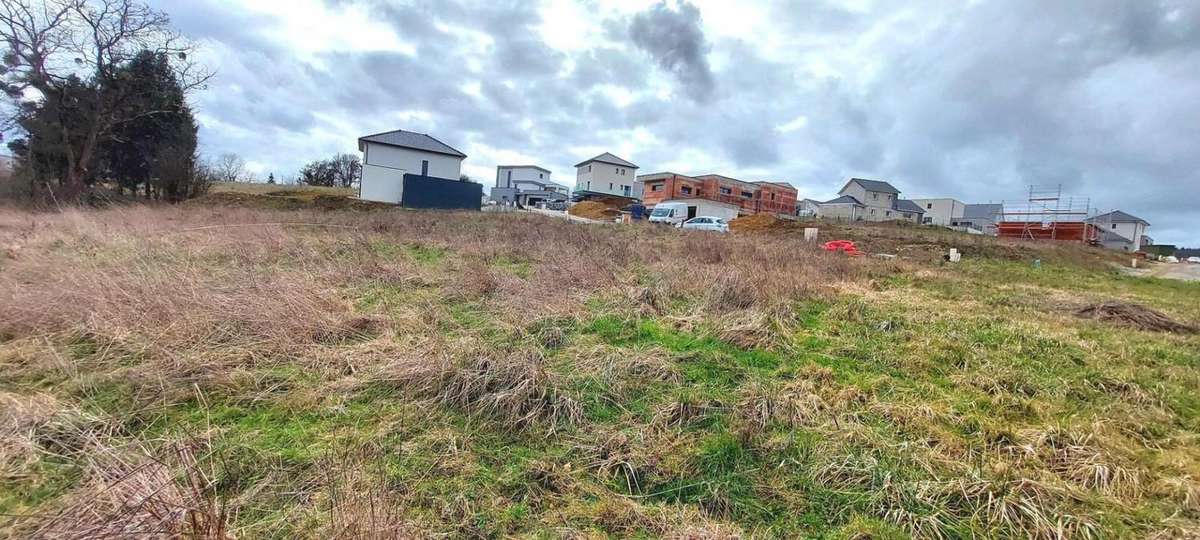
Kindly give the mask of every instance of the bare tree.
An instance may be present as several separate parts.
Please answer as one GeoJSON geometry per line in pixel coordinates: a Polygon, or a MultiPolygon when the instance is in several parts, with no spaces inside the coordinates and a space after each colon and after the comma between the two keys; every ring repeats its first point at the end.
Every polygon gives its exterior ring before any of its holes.
{"type": "Polygon", "coordinates": [[[240,156],[234,153],[225,153],[220,156],[212,166],[216,180],[220,182],[237,182],[241,181],[247,177],[245,162],[240,156]]]}
{"type": "Polygon", "coordinates": [[[18,102],[33,93],[39,99],[57,103],[58,110],[78,112],[83,121],[60,122],[66,157],[65,178],[60,179],[65,197],[75,197],[82,193],[96,149],[111,133],[114,127],[144,116],[171,111],[145,111],[126,107],[132,96],[117,83],[119,67],[143,50],[166,57],[186,93],[203,86],[212,75],[188,60],[194,46],[172,29],[167,15],[134,0],[3,0],[0,4],[0,37],[7,49],[4,53],[5,67],[0,76],[6,94],[18,102]],[[94,97],[86,108],[71,107],[81,82],[94,97]]]}
{"type": "Polygon", "coordinates": [[[361,171],[361,164],[357,155],[346,153],[340,153],[334,155],[329,161],[329,166],[332,168],[334,176],[334,185],[347,188],[353,186],[358,181],[361,171]]]}

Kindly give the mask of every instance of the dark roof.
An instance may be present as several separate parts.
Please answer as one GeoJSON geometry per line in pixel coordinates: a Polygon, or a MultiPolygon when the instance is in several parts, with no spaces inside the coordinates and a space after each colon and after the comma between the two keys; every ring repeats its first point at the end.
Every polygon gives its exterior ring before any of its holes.
{"type": "Polygon", "coordinates": [[[848,195],[844,195],[837,198],[827,201],[821,202],[818,204],[851,204],[862,205],[862,203],[855,198],[848,195]]]}
{"type": "Polygon", "coordinates": [[[633,169],[637,169],[638,167],[632,163],[614,155],[608,152],[606,152],[577,164],[576,167],[580,167],[590,162],[598,162],[605,163],[627,167],[633,169]]]}
{"type": "Polygon", "coordinates": [[[539,170],[544,172],[548,174],[552,174],[551,171],[542,167],[534,165],[498,165],[497,167],[498,169],[505,168],[530,168],[539,170]]]}
{"type": "Polygon", "coordinates": [[[847,184],[856,183],[863,187],[867,191],[881,192],[898,194],[901,192],[889,183],[884,181],[871,180],[856,178],[851,178],[847,184]]]}
{"type": "Polygon", "coordinates": [[[920,206],[911,200],[903,199],[897,199],[895,203],[895,210],[903,212],[911,212],[923,214],[926,212],[920,206]]]}
{"type": "Polygon", "coordinates": [[[962,219],[993,219],[998,215],[1003,213],[1003,208],[1002,204],[997,204],[988,203],[986,204],[965,204],[962,219]]]}
{"type": "Polygon", "coordinates": [[[465,154],[426,134],[412,132],[401,130],[396,130],[359,137],[359,147],[361,151],[364,142],[369,142],[442,154],[465,158],[465,154]]]}
{"type": "Polygon", "coordinates": [[[1119,210],[1114,211],[1091,218],[1085,221],[1091,222],[1112,223],[1141,223],[1148,226],[1150,225],[1147,221],[1119,210]]]}

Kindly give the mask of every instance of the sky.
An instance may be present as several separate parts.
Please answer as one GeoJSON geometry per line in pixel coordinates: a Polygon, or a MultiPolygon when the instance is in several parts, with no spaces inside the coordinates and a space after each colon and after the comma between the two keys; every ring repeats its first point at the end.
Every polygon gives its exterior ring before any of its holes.
{"type": "Polygon", "coordinates": [[[209,86],[192,98],[201,127],[201,152],[208,156],[237,152],[260,177],[291,178],[305,162],[356,149],[358,136],[396,129],[427,133],[468,154],[462,172],[489,186],[499,164],[537,164],[553,171],[552,179],[573,187],[574,164],[608,150],[637,164],[640,174],[667,171],[688,175],[718,173],[742,179],[790,182],[803,196],[826,201],[852,176],[890,181],[907,198],[952,197],[971,204],[1021,199],[1031,185],[1056,186],[1100,211],[1119,209],[1150,221],[1150,235],[1158,242],[1200,246],[1200,4],[1194,0],[976,0],[712,1],[302,0],[289,1],[156,0],[178,28],[201,45],[197,58],[217,72],[209,86]]]}

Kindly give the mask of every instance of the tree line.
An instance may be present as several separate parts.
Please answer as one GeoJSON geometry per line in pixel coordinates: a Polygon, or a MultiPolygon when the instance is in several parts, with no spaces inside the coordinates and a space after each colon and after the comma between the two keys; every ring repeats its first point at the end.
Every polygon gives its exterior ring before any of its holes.
{"type": "Polygon", "coordinates": [[[4,45],[0,81],[7,100],[1,131],[20,134],[6,144],[16,161],[9,190],[30,197],[66,202],[81,200],[101,187],[153,199],[177,201],[200,194],[214,175],[197,157],[197,124],[186,97],[206,84],[211,74],[190,60],[195,47],[172,28],[166,15],[134,0],[5,0],[0,6],[0,40],[4,45]]]}

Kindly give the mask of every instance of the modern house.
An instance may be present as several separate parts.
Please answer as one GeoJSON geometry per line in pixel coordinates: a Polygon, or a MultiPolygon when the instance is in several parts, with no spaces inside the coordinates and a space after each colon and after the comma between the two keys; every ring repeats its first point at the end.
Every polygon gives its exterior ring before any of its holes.
{"type": "Polygon", "coordinates": [[[840,197],[820,203],[819,217],[855,221],[907,221],[915,223],[921,223],[926,210],[912,201],[899,198],[900,191],[888,182],[856,178],[851,178],[839,192],[840,197]]]}
{"type": "Polygon", "coordinates": [[[702,175],[693,177],[670,172],[637,176],[643,201],[649,208],[661,202],[698,199],[734,206],[741,215],[764,213],[791,215],[795,213],[797,192],[790,184],[764,181],[750,182],[715,174],[702,175]]]}
{"type": "Polygon", "coordinates": [[[606,152],[576,165],[577,173],[575,189],[575,195],[583,197],[601,195],[626,197],[632,199],[640,199],[642,195],[640,187],[636,181],[636,171],[638,167],[632,163],[610,153],[606,152]]]}
{"type": "Polygon", "coordinates": [[[550,181],[551,173],[548,169],[533,165],[502,165],[497,167],[495,186],[491,190],[490,199],[498,204],[509,205],[533,206],[546,201],[566,201],[570,194],[566,186],[550,181]]]}
{"type": "Polygon", "coordinates": [[[1145,220],[1119,210],[1089,218],[1084,222],[1095,229],[1094,241],[1104,248],[1127,251],[1137,251],[1141,249],[1143,243],[1143,239],[1150,224],[1145,220]]]}
{"type": "Polygon", "coordinates": [[[363,153],[359,198],[419,208],[451,208],[478,209],[482,194],[482,185],[460,180],[462,161],[468,156],[429,135],[402,130],[395,130],[359,137],[358,149],[363,153]]]}
{"type": "Polygon", "coordinates": [[[806,198],[801,200],[797,204],[797,210],[796,215],[800,217],[816,217],[820,214],[821,202],[813,199],[806,198]]]}
{"type": "Polygon", "coordinates": [[[960,201],[950,198],[927,198],[925,199],[912,199],[914,203],[924,210],[924,214],[922,223],[927,224],[950,227],[952,222],[956,222],[962,216],[967,205],[960,201]]]}

